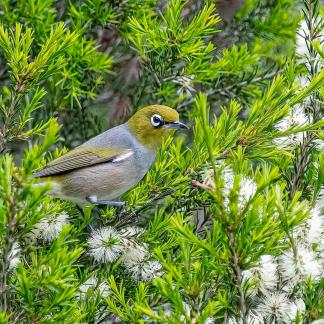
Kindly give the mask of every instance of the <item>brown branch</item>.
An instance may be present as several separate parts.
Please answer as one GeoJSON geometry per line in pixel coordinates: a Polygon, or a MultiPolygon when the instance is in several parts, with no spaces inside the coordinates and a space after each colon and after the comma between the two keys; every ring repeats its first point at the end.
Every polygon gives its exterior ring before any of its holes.
{"type": "Polygon", "coordinates": [[[242,285],[243,280],[241,267],[240,266],[240,257],[237,250],[237,245],[232,225],[228,225],[227,230],[227,235],[229,240],[231,253],[232,253],[232,262],[231,266],[234,273],[234,277],[235,283],[239,293],[240,316],[240,320],[241,319],[243,324],[248,324],[246,319],[247,309],[247,308],[244,291],[242,285]]]}
{"type": "Polygon", "coordinates": [[[290,199],[294,199],[293,198],[298,190],[299,192],[302,188],[302,181],[309,162],[310,160],[310,155],[311,143],[312,143],[314,139],[314,135],[311,133],[307,132],[304,140],[300,148],[300,153],[296,161],[294,168],[294,173],[290,182],[291,189],[290,192],[290,199]]]}

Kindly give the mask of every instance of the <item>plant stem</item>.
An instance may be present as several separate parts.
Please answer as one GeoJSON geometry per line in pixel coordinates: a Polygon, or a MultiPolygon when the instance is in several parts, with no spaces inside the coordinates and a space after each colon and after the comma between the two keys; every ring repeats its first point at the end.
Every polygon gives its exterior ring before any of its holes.
{"type": "Polygon", "coordinates": [[[232,253],[232,263],[231,265],[234,273],[234,277],[239,294],[240,314],[240,320],[241,318],[243,324],[248,324],[246,320],[247,309],[244,291],[242,285],[243,278],[242,277],[242,271],[240,265],[240,259],[239,255],[237,251],[237,245],[232,225],[228,225],[227,230],[227,234],[229,241],[230,245],[230,249],[232,253]]]}
{"type": "Polygon", "coordinates": [[[5,113],[3,127],[2,125],[2,129],[0,132],[0,153],[4,152],[7,142],[11,140],[10,135],[11,130],[12,132],[12,118],[14,117],[17,104],[18,104],[21,98],[21,96],[24,91],[24,87],[23,83],[18,83],[20,84],[17,84],[12,95],[10,105],[5,113]],[[9,137],[8,139],[8,135],[9,133],[9,137]]]}
{"type": "MultiPolygon", "coordinates": [[[[5,228],[6,231],[5,236],[5,241],[3,247],[1,256],[0,273],[0,308],[6,313],[9,307],[8,302],[10,300],[8,288],[8,273],[10,269],[10,255],[13,247],[14,242],[13,235],[15,231],[16,220],[15,215],[16,214],[15,201],[10,197],[8,198],[9,206],[9,213],[8,220],[7,224],[5,228]]],[[[14,255],[11,257],[15,257],[14,255]]]]}
{"type": "Polygon", "coordinates": [[[128,212],[124,209],[118,214],[118,218],[119,220],[117,224],[116,223],[116,227],[123,226],[127,224],[132,224],[139,213],[150,207],[157,201],[175,192],[178,188],[176,188],[178,187],[170,189],[166,189],[158,193],[152,197],[141,206],[138,207],[133,210],[128,212]]]}
{"type": "Polygon", "coordinates": [[[302,183],[303,177],[307,168],[310,158],[311,143],[313,142],[314,136],[314,135],[308,132],[307,132],[304,140],[300,148],[300,153],[296,161],[294,168],[294,173],[290,182],[291,183],[290,198],[291,199],[292,199],[298,190],[299,192],[302,188],[302,183]]]}

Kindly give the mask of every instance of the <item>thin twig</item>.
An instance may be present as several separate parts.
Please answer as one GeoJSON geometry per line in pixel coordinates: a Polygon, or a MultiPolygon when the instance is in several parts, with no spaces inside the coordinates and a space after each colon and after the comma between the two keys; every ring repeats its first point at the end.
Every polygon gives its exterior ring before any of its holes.
{"type": "MultiPolygon", "coordinates": [[[[251,79],[253,80],[245,80],[241,82],[229,85],[229,86],[222,88],[218,88],[216,87],[212,89],[207,90],[204,95],[211,96],[217,94],[225,94],[234,89],[235,88],[243,87],[251,83],[255,83],[268,80],[271,79],[279,73],[281,71],[275,71],[263,76],[258,77],[251,79]]],[[[195,101],[195,97],[191,97],[186,100],[178,105],[177,107],[178,109],[182,108],[191,104],[195,101]]]]}
{"type": "Polygon", "coordinates": [[[20,101],[25,90],[25,88],[24,84],[28,77],[28,74],[25,75],[19,83],[15,86],[13,95],[12,96],[10,105],[5,113],[3,126],[0,132],[0,151],[1,153],[5,151],[7,142],[8,142],[8,133],[10,134],[12,126],[12,121],[16,113],[16,108],[20,101]]]}
{"type": "Polygon", "coordinates": [[[116,227],[124,226],[124,225],[128,224],[133,223],[135,217],[136,218],[137,217],[139,213],[147,209],[152,206],[152,204],[161,199],[173,193],[177,190],[177,186],[176,188],[168,189],[165,190],[160,192],[147,201],[146,201],[144,205],[140,206],[129,212],[128,213],[125,209],[120,212],[118,216],[119,221],[116,225],[116,227]]]}
{"type": "Polygon", "coordinates": [[[241,319],[243,324],[247,324],[246,316],[247,312],[247,308],[244,291],[242,285],[243,280],[241,267],[240,266],[240,259],[239,255],[237,251],[237,245],[235,237],[232,226],[229,225],[227,229],[227,233],[230,244],[230,248],[232,253],[232,263],[231,265],[234,272],[235,281],[237,288],[239,292],[240,316],[240,320],[241,319]]]}

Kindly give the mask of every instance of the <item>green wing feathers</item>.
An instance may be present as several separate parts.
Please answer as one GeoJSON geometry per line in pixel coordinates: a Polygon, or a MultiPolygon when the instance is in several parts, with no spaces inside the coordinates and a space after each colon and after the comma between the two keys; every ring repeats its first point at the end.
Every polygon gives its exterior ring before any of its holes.
{"type": "Polygon", "coordinates": [[[34,177],[45,177],[57,175],[78,169],[91,166],[97,164],[108,162],[114,162],[114,160],[119,161],[123,159],[123,156],[127,157],[131,155],[131,150],[124,149],[110,148],[92,147],[82,146],[73,150],[54,160],[47,165],[42,169],[33,174],[34,177]]]}

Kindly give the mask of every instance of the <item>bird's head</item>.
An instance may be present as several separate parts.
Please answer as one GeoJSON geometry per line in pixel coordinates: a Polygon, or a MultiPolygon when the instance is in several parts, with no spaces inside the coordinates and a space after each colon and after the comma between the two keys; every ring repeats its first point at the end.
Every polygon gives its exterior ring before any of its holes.
{"type": "Polygon", "coordinates": [[[179,115],[177,111],[167,106],[161,105],[150,105],[139,110],[129,119],[128,124],[132,133],[134,134],[139,143],[149,148],[153,149],[157,149],[161,145],[162,139],[174,134],[176,130],[180,128],[184,128],[188,129],[188,127],[184,124],[179,121],[179,115]]]}

